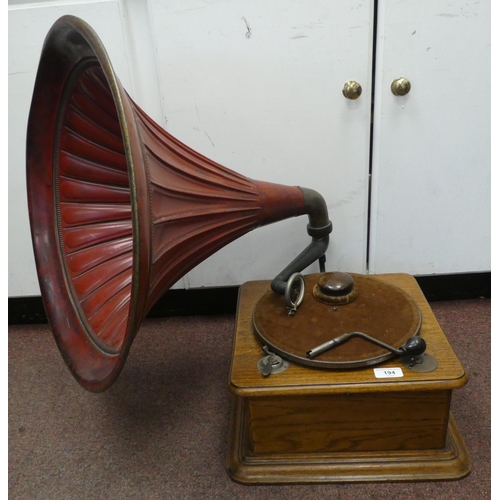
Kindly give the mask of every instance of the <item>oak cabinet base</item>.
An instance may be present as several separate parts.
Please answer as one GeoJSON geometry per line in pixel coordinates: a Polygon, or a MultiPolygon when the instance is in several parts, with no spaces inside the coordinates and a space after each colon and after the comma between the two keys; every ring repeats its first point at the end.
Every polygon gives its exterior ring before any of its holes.
{"type": "Polygon", "coordinates": [[[422,312],[422,334],[428,345],[427,352],[438,360],[438,368],[432,372],[420,373],[407,369],[395,358],[375,367],[399,368],[403,375],[395,379],[374,377],[374,367],[357,370],[324,370],[292,364],[285,372],[264,377],[256,366],[264,351],[253,333],[251,313],[256,302],[268,288],[268,282],[249,282],[241,287],[229,385],[233,396],[233,404],[226,466],[231,477],[238,482],[252,484],[451,480],[462,478],[471,471],[471,463],[469,453],[450,410],[453,390],[462,387],[467,381],[465,371],[453,352],[417,284],[410,275],[381,275],[381,277],[403,288],[415,298],[422,312]]]}

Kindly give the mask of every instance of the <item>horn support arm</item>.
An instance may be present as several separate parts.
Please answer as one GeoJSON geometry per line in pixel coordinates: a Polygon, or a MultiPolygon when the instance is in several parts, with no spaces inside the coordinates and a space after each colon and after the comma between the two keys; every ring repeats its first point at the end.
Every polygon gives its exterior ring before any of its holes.
{"type": "MultiPolygon", "coordinates": [[[[272,290],[280,294],[284,294],[288,280],[295,272],[300,272],[315,261],[319,259],[322,266],[325,254],[329,244],[329,235],[332,231],[333,227],[332,223],[329,219],[328,212],[325,200],[317,191],[306,188],[299,187],[296,188],[303,198],[303,202],[299,213],[293,214],[296,215],[308,214],[309,222],[307,226],[307,232],[312,238],[311,243],[286,267],[273,279],[271,286],[272,290]]],[[[262,192],[262,184],[267,184],[258,182],[262,192]]]]}

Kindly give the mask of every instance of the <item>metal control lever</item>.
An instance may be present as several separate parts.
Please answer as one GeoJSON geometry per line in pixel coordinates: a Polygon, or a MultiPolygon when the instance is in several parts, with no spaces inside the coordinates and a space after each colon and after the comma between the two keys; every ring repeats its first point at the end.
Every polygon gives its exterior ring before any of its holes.
{"type": "Polygon", "coordinates": [[[395,348],[362,332],[349,332],[341,335],[306,352],[306,356],[311,359],[323,353],[348,341],[352,338],[357,337],[362,338],[370,342],[386,349],[398,356],[408,355],[413,356],[417,356],[423,354],[426,349],[426,342],[422,337],[416,336],[411,337],[404,345],[399,348],[395,348]]]}
{"type": "Polygon", "coordinates": [[[257,365],[263,376],[266,377],[273,373],[279,373],[285,370],[289,367],[289,362],[272,352],[270,352],[268,346],[263,346],[262,348],[266,355],[260,359],[257,365]]]}

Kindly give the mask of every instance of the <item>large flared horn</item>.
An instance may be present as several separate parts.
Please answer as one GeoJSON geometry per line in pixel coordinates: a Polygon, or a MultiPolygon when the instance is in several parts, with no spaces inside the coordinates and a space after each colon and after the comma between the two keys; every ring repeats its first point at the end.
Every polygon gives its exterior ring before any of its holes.
{"type": "Polygon", "coordinates": [[[280,294],[291,272],[301,270],[325,253],[331,226],[323,199],[316,191],[251,180],[206,158],[175,139],[152,120],[132,101],[117,79],[103,45],[91,27],[77,17],[65,16],[55,23],[46,37],[39,64],[29,118],[27,140],[27,183],[30,221],[38,275],[44,304],[58,346],[70,370],[81,385],[91,391],[103,391],[112,384],[120,372],[140,323],[157,300],[187,272],[226,244],[259,226],[302,214],[309,214],[308,232],[312,237],[312,244],[277,277],[273,286],[280,294]]]}

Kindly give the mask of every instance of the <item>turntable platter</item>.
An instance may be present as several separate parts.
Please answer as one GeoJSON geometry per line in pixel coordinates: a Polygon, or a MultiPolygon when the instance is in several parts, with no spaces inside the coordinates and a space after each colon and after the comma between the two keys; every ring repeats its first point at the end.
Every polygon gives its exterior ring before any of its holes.
{"type": "Polygon", "coordinates": [[[289,315],[283,301],[283,297],[270,290],[258,301],[253,312],[253,322],[255,333],[262,343],[281,356],[296,363],[321,368],[336,369],[355,368],[376,364],[391,358],[394,354],[361,338],[354,338],[345,343],[327,351],[311,360],[306,354],[309,350],[343,334],[351,332],[362,332],[397,349],[411,337],[419,334],[421,323],[421,313],[417,304],[407,292],[392,284],[372,276],[351,273],[358,296],[349,304],[329,305],[318,301],[313,295],[313,290],[321,274],[304,275],[306,288],[304,300],[295,315],[289,315]]]}

